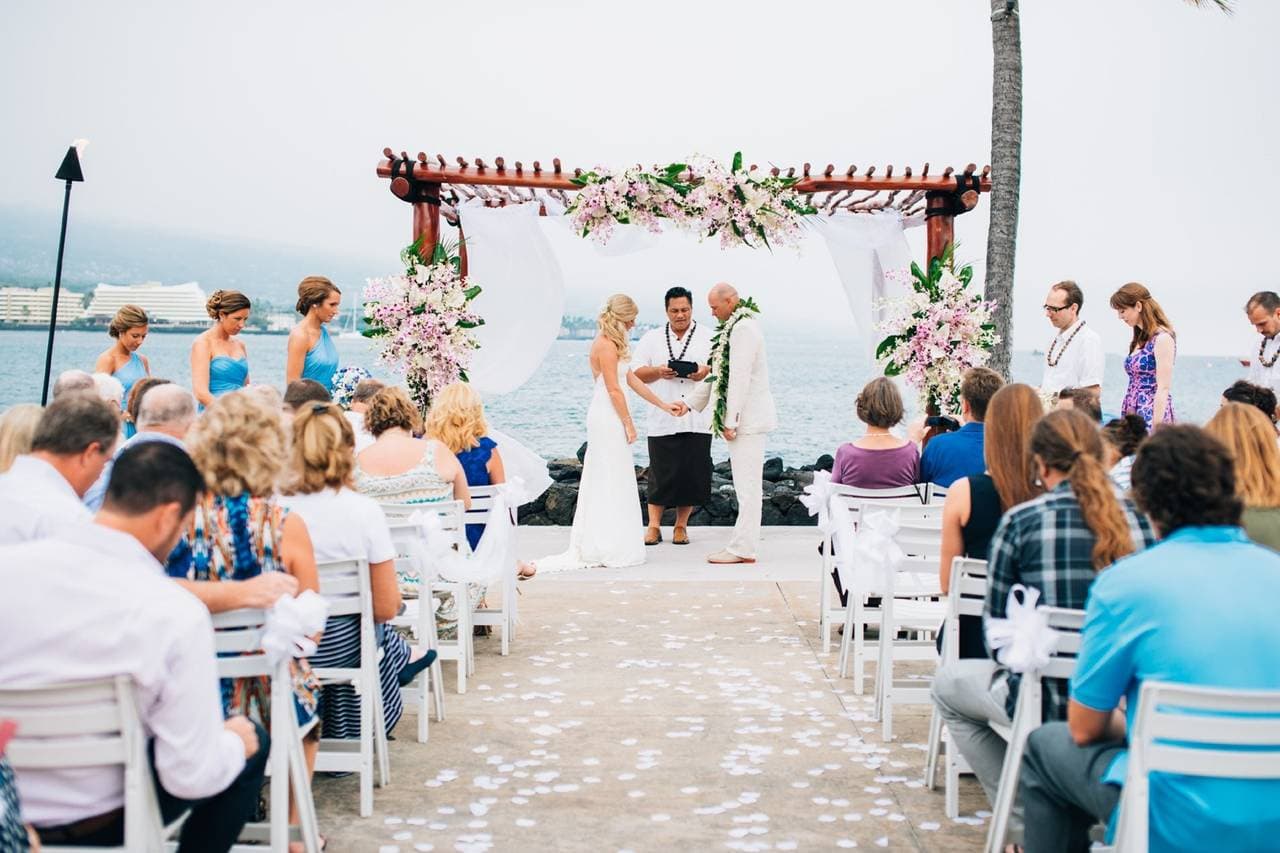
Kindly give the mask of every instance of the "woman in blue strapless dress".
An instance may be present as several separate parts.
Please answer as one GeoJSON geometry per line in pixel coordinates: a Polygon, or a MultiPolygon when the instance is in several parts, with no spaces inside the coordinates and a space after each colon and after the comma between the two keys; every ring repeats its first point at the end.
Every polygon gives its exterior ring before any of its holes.
{"type": "MultiPolygon", "coordinates": [[[[95,363],[94,372],[110,374],[120,382],[123,388],[122,409],[127,413],[130,390],[138,380],[150,375],[149,362],[137,352],[148,334],[149,317],[141,307],[133,305],[124,305],[116,313],[108,327],[108,333],[115,340],[115,344],[101,354],[95,363]]],[[[126,420],[124,427],[126,439],[132,436],[137,430],[131,421],[126,420]]]]}
{"type": "Polygon", "coordinates": [[[324,325],[338,315],[341,305],[341,291],[327,278],[320,276],[308,276],[299,283],[296,309],[303,318],[290,333],[287,346],[286,384],[301,379],[310,379],[318,382],[332,394],[334,376],[339,367],[338,351],[324,325]]]}
{"type": "Polygon", "coordinates": [[[235,338],[243,329],[250,313],[251,303],[247,296],[237,291],[218,290],[207,300],[206,309],[214,322],[212,327],[198,336],[192,346],[190,359],[191,363],[192,390],[202,409],[217,397],[249,385],[249,369],[245,344],[235,338]]]}

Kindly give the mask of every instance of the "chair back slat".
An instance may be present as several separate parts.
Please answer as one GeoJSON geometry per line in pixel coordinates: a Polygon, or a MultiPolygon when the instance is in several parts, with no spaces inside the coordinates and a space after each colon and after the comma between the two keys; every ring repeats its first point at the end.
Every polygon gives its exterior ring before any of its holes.
{"type": "Polygon", "coordinates": [[[130,731],[136,724],[132,681],[122,677],[85,682],[0,690],[0,719],[12,720],[18,727],[7,747],[6,756],[19,775],[23,769],[84,768],[126,764],[131,756],[136,756],[139,744],[131,741],[130,731]]]}
{"type": "MultiPolygon", "coordinates": [[[[907,556],[931,559],[936,563],[941,559],[941,528],[930,523],[912,524],[900,522],[898,530],[893,539],[907,556]]],[[[938,568],[936,564],[934,570],[936,575],[938,568]]]]}
{"type": "Polygon", "coordinates": [[[934,483],[929,483],[924,485],[925,503],[941,505],[944,501],[950,488],[934,483]]]}

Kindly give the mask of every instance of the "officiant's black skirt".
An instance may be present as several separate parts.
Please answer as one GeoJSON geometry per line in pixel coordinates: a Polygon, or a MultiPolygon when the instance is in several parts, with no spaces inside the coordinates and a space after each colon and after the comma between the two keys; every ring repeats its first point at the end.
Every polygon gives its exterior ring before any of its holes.
{"type": "Polygon", "coordinates": [[[650,465],[647,484],[647,498],[649,503],[665,507],[700,506],[709,501],[712,473],[711,448],[711,435],[704,433],[679,433],[674,435],[648,438],[650,465]]]}

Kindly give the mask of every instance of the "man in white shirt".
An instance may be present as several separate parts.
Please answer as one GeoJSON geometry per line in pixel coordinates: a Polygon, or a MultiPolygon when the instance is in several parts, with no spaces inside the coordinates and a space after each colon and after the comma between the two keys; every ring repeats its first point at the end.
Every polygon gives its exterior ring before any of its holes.
{"type": "Polygon", "coordinates": [[[92,516],[80,499],[100,475],[111,455],[120,429],[119,409],[90,394],[72,393],[52,401],[43,413],[34,434],[31,452],[17,457],[9,470],[0,476],[0,545],[14,544],[46,537],[65,528],[87,522],[92,516]]]}
{"type": "Polygon", "coordinates": [[[1083,294],[1076,282],[1067,280],[1052,285],[1043,307],[1049,320],[1057,332],[1046,352],[1046,365],[1041,386],[1043,392],[1055,394],[1065,388],[1088,390],[1096,396],[1100,396],[1104,369],[1104,359],[1101,336],[1087,325],[1079,315],[1083,305],[1083,294]]]}
{"type": "Polygon", "coordinates": [[[166,441],[180,447],[196,416],[195,401],[191,393],[180,386],[167,382],[148,388],[138,405],[137,433],[118,447],[97,480],[84,495],[83,502],[93,512],[101,508],[114,462],[129,447],[150,441],[166,441]]]}
{"type": "MultiPolygon", "coordinates": [[[[161,812],[167,823],[189,809],[180,842],[180,851],[227,851],[255,807],[268,751],[267,733],[241,715],[223,720],[211,621],[203,604],[164,575],[161,563],[190,521],[193,507],[204,487],[201,475],[183,450],[161,441],[132,447],[117,460],[103,508],[93,523],[63,529],[43,540],[0,548],[0,635],[5,653],[0,656],[0,687],[11,688],[129,676],[136,686],[141,722],[150,737],[161,812]]],[[[26,819],[38,829],[45,843],[101,846],[122,843],[124,784],[122,768],[88,767],[71,770],[22,769],[16,780],[26,819]]]]}
{"type": "MultiPolygon", "coordinates": [[[[711,458],[710,413],[691,410],[678,418],[657,407],[649,407],[647,430],[650,465],[647,482],[648,516],[645,545],[656,545],[662,541],[660,524],[665,507],[674,506],[676,511],[672,536],[673,545],[689,544],[687,526],[693,508],[709,501],[712,469],[711,458]]],[[[665,402],[683,401],[688,405],[695,387],[709,374],[710,332],[692,319],[692,293],[684,287],[670,288],[664,296],[668,321],[663,327],[651,330],[642,337],[635,351],[635,376],[652,386],[654,393],[665,402]]]]}
{"type": "Polygon", "coordinates": [[[365,427],[364,418],[370,401],[376,393],[386,387],[384,383],[376,379],[370,378],[359,382],[353,392],[349,410],[343,413],[352,427],[355,435],[355,453],[358,454],[373,444],[375,440],[373,436],[365,427]]]}
{"type": "Polygon", "coordinates": [[[1245,308],[1248,319],[1260,336],[1255,358],[1251,352],[1249,358],[1241,360],[1243,365],[1250,368],[1247,377],[1249,382],[1275,391],[1280,389],[1280,373],[1275,368],[1280,356],[1280,295],[1271,291],[1263,291],[1253,294],[1245,308]]]}

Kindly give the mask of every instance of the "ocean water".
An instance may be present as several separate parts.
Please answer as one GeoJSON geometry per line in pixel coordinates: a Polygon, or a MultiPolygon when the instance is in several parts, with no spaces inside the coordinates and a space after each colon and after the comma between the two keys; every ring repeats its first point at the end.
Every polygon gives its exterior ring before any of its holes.
{"type": "MultiPolygon", "coordinates": [[[[768,451],[794,466],[806,464],[862,432],[852,407],[860,387],[874,375],[864,345],[853,337],[772,333],[767,340],[772,388],[780,415],[780,428],[770,435],[768,451]]],[[[518,391],[485,401],[489,421],[549,459],[573,454],[585,439],[585,412],[593,391],[587,357],[589,341],[556,341],[538,372],[518,391]]],[[[1202,424],[1218,408],[1221,391],[1245,372],[1233,358],[1183,356],[1177,361],[1173,392],[1178,419],[1202,424]]],[[[0,331],[0,410],[18,402],[39,402],[46,338],[42,331],[0,331]]],[[[150,361],[153,375],[189,383],[189,351],[194,334],[152,333],[141,351],[150,361]]],[[[112,343],[104,332],[60,331],[55,338],[53,374],[72,367],[91,370],[97,356],[112,343]]],[[[285,336],[245,334],[252,381],[284,386],[285,336]]],[[[334,338],[344,365],[362,365],[384,380],[396,381],[395,375],[379,364],[370,340],[350,334],[334,338]]],[[[1104,411],[1118,412],[1126,382],[1121,355],[1108,355],[1103,390],[1104,411]]],[[[1043,355],[1016,352],[1012,371],[1015,380],[1037,385],[1043,372],[1043,355]]],[[[642,439],[636,443],[637,462],[647,462],[643,432],[647,405],[632,394],[630,401],[642,439]]],[[[723,444],[712,446],[715,459],[728,457],[723,444]]],[[[907,400],[914,415],[915,400],[907,400]]]]}

